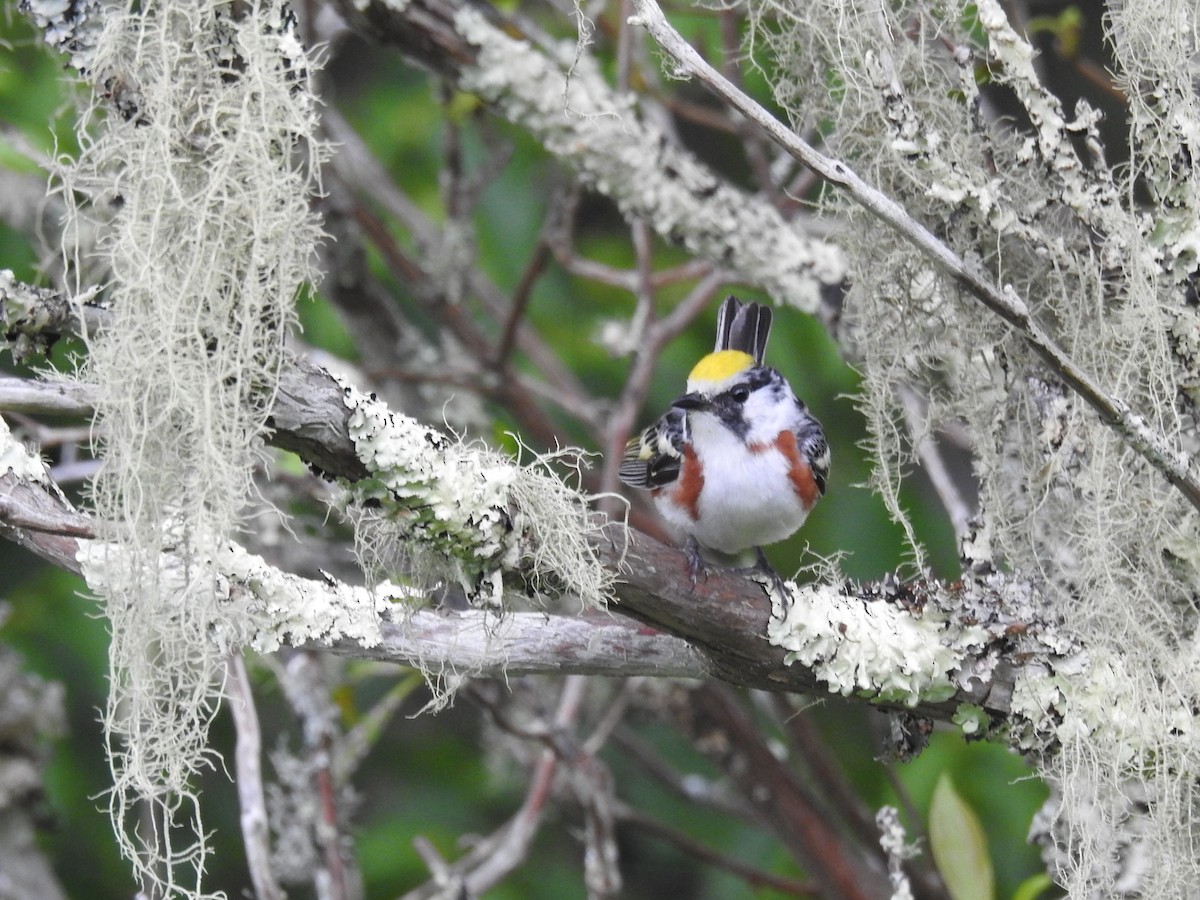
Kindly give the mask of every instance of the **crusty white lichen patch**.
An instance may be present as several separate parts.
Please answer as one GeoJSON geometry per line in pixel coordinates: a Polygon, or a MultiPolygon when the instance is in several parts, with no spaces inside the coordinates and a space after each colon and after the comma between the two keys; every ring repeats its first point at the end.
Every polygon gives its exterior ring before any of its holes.
{"type": "MultiPolygon", "coordinates": [[[[770,587],[773,613],[768,626],[769,642],[786,650],[785,662],[805,665],[834,692],[911,706],[959,698],[953,719],[966,737],[979,738],[1000,729],[1009,744],[1032,755],[1053,752],[1067,740],[1099,734],[1137,746],[1138,713],[1111,715],[1110,704],[1121,703],[1136,709],[1121,658],[1100,654],[1098,664],[1069,632],[1038,615],[1038,592],[1032,583],[1002,573],[982,571],[952,584],[922,579],[903,583],[892,577],[870,585],[792,587],[789,598],[770,587]]],[[[983,548],[987,535],[963,542],[965,547],[983,548]]]]}
{"type": "Polygon", "coordinates": [[[50,479],[45,465],[38,454],[32,452],[12,434],[3,418],[0,418],[0,475],[11,472],[21,479],[41,484],[50,484],[50,479]]]}
{"type": "Polygon", "coordinates": [[[475,9],[466,6],[455,14],[455,29],[479,49],[477,63],[461,72],[460,85],[496,105],[503,117],[531,131],[545,147],[600,192],[612,198],[628,217],[644,219],[661,235],[763,287],[770,295],[810,313],[822,307],[822,290],[843,280],[848,266],[838,245],[809,237],[782,216],[774,206],[731,186],[681,148],[661,129],[638,115],[634,94],[618,94],[607,85],[590,55],[578,54],[574,44],[536,48],[509,35],[475,9]]]}
{"type": "Polygon", "coordinates": [[[1136,771],[1154,760],[1154,745],[1164,732],[1171,736],[1171,743],[1185,744],[1193,741],[1198,731],[1192,709],[1169,687],[1158,683],[1147,672],[1130,669],[1128,658],[1110,648],[1097,647],[1057,662],[1052,670],[1044,665],[1030,666],[1015,683],[1011,706],[1013,723],[1028,722],[1028,742],[1015,741],[1019,749],[1042,749],[1049,734],[1062,746],[1103,745],[1112,751],[1115,764],[1136,771]]]}
{"type": "Polygon", "coordinates": [[[31,16],[38,28],[43,31],[44,39],[47,44],[69,55],[72,66],[82,73],[91,69],[94,56],[94,45],[103,27],[103,17],[99,15],[101,5],[99,0],[22,0],[19,7],[31,16]]]}
{"type": "MultiPolygon", "coordinates": [[[[228,653],[248,646],[261,653],[273,652],[284,646],[326,644],[345,639],[364,647],[375,647],[382,641],[381,620],[396,603],[412,600],[415,590],[388,583],[371,587],[351,586],[330,577],[317,581],[284,572],[236,544],[225,543],[205,557],[186,561],[166,553],[157,560],[154,576],[163,594],[182,596],[189,579],[213,578],[215,599],[229,614],[211,625],[210,639],[228,653]]],[[[90,589],[103,592],[114,569],[123,571],[137,564],[120,545],[98,541],[80,541],[76,556],[90,589]]]]}
{"type": "Polygon", "coordinates": [[[372,474],[355,484],[355,493],[363,500],[389,504],[395,518],[426,540],[440,543],[448,554],[476,557],[481,563],[495,559],[503,552],[506,529],[504,509],[514,469],[486,452],[456,447],[446,436],[412,419],[392,412],[383,402],[346,384],[343,402],[350,411],[348,430],[360,459],[372,474]]]}
{"type": "Polygon", "coordinates": [[[548,462],[556,457],[539,457],[530,465],[519,465],[507,456],[479,444],[465,444],[389,409],[380,399],[344,384],[344,401],[350,412],[347,430],[370,475],[347,486],[357,505],[371,513],[359,520],[358,537],[371,581],[401,574],[421,580],[430,575],[459,584],[470,599],[498,607],[503,597],[506,574],[517,576],[526,587],[571,592],[589,607],[605,603],[612,580],[588,542],[595,525],[588,503],[590,498],[571,488],[549,470],[548,462]],[[391,570],[403,565],[403,574],[391,570]]]}
{"type": "Polygon", "coordinates": [[[956,622],[932,605],[915,612],[881,600],[866,600],[848,594],[838,587],[825,585],[794,589],[790,599],[771,587],[772,615],[768,627],[769,642],[786,650],[788,664],[797,662],[809,668],[837,694],[863,696],[915,706],[918,702],[946,700],[956,692],[955,674],[969,649],[982,647],[989,639],[985,629],[956,622]]]}
{"type": "Polygon", "coordinates": [[[393,603],[411,599],[413,591],[387,582],[372,588],[348,585],[331,577],[319,581],[307,579],[274,568],[261,558],[235,545],[228,545],[216,555],[215,565],[225,582],[230,596],[242,598],[249,606],[250,615],[261,624],[250,645],[260,653],[272,652],[286,645],[295,646],[347,639],[363,647],[375,647],[381,642],[380,617],[393,603]]]}

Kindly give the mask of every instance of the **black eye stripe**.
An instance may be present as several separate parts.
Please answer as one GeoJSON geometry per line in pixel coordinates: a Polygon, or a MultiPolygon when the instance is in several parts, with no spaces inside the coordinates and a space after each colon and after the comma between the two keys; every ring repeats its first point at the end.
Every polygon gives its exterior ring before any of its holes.
{"type": "Polygon", "coordinates": [[[723,392],[727,396],[737,403],[745,402],[748,398],[750,393],[772,385],[778,389],[782,387],[782,377],[773,369],[765,367],[756,367],[747,372],[744,380],[723,392]]]}

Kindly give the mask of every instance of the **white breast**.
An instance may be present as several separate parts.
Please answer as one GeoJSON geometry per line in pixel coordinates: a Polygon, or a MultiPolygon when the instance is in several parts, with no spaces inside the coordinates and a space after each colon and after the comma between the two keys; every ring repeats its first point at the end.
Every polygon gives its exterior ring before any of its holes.
{"type": "Polygon", "coordinates": [[[756,454],[749,451],[742,440],[708,414],[691,416],[693,442],[705,473],[704,483],[698,499],[698,520],[694,521],[677,511],[660,505],[665,518],[684,534],[694,536],[701,545],[723,553],[737,553],[752,547],[770,544],[790,536],[804,523],[807,513],[793,489],[788,476],[788,461],[778,450],[771,448],[756,454]]]}

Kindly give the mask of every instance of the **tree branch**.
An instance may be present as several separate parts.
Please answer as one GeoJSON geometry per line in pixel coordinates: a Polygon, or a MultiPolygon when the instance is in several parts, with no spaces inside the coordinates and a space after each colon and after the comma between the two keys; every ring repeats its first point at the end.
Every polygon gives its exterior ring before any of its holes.
{"type": "Polygon", "coordinates": [[[390,45],[493,105],[501,116],[530,131],[553,154],[592,188],[612,198],[629,219],[642,219],[666,239],[734,273],[736,277],[830,323],[836,319],[836,300],[843,290],[844,261],[840,248],[803,233],[799,226],[786,220],[768,201],[736,189],[675,143],[660,129],[636,114],[634,96],[614,92],[590,63],[576,65],[570,54],[561,58],[554,50],[539,46],[533,28],[505,18],[490,5],[461,0],[415,0],[403,4],[338,0],[338,9],[358,32],[390,45]]]}
{"type": "Polygon", "coordinates": [[[400,623],[383,622],[381,644],[370,648],[345,638],[332,644],[334,651],[347,656],[418,666],[430,672],[460,673],[488,677],[528,674],[582,674],[618,677],[643,676],[698,678],[712,674],[713,667],[703,654],[678,637],[648,629],[619,616],[599,614],[569,616],[519,612],[500,615],[476,610],[440,613],[422,609],[400,623]]]}
{"type": "Polygon", "coordinates": [[[900,205],[864,181],[844,163],[821,154],[720,74],[670,25],[654,0],[636,0],[637,19],[683,71],[693,74],[796,159],[819,173],[826,181],[843,189],[851,198],[901,235],[994,313],[1015,328],[1039,357],[1098,413],[1101,419],[1177,487],[1194,507],[1200,511],[1200,485],[1187,456],[1149,426],[1144,418],[1134,413],[1124,401],[1107,393],[1100,384],[1065,352],[1033,316],[1024,301],[1008,286],[1002,289],[983,272],[956,254],[951,248],[913,218],[900,205]]]}
{"type": "Polygon", "coordinates": [[[777,757],[745,709],[736,702],[728,689],[710,682],[700,687],[694,694],[699,730],[716,729],[730,738],[726,741],[705,741],[706,745],[717,748],[715,755],[719,763],[738,784],[743,795],[748,798],[816,881],[823,896],[854,900],[884,896],[879,875],[864,855],[849,846],[826,821],[826,814],[815,806],[792,768],[777,757]]]}
{"type": "Polygon", "coordinates": [[[262,773],[261,755],[262,751],[261,729],[245,662],[241,654],[232,654],[228,660],[229,708],[233,717],[237,736],[235,752],[236,774],[243,842],[257,900],[282,900],[285,896],[271,864],[270,835],[262,773]]]}
{"type": "MultiPolygon", "coordinates": [[[[594,552],[619,576],[612,609],[643,622],[664,635],[593,618],[538,623],[538,616],[491,620],[479,613],[439,621],[431,612],[416,616],[409,630],[385,624],[368,647],[359,637],[343,636],[334,644],[338,652],[408,663],[433,658],[461,672],[504,669],[506,654],[529,671],[598,672],[712,675],[734,684],[763,689],[808,692],[835,690],[883,706],[960,724],[972,734],[992,733],[1026,749],[1050,750],[1057,740],[1044,723],[1061,712],[1066,702],[1055,675],[1060,667],[1078,668],[1079,648],[1058,629],[1038,618],[1035,588],[1016,577],[990,572],[949,585],[926,580],[796,588],[790,599],[770,595],[746,577],[718,570],[692,588],[685,554],[630,530],[622,547],[601,534],[592,540],[594,552]],[[1046,684],[1031,708],[1028,685],[1046,684]]],[[[354,481],[366,471],[348,431],[349,412],[341,386],[324,371],[302,360],[285,372],[272,414],[269,443],[291,449],[320,466],[327,475],[354,481]]],[[[239,570],[234,581],[285,612],[277,632],[296,645],[326,641],[325,633],[304,625],[297,610],[318,601],[328,606],[330,622],[341,621],[336,611],[353,590],[333,582],[314,582],[275,572],[254,557],[238,556],[225,564],[239,570]]],[[[79,572],[74,538],[15,528],[17,541],[61,566],[79,572]]],[[[78,514],[49,490],[10,473],[0,477],[0,487],[19,493],[25,506],[49,515],[78,514]]],[[[355,627],[343,635],[361,635],[355,627]]]]}
{"type": "MultiPolygon", "coordinates": [[[[1039,618],[1036,586],[978,563],[965,566],[971,577],[949,584],[928,580],[796,587],[790,597],[771,593],[741,575],[715,570],[705,582],[692,586],[685,554],[629,529],[618,546],[604,528],[590,537],[591,550],[617,578],[613,610],[651,626],[651,631],[599,618],[541,619],[536,613],[492,618],[478,611],[445,620],[427,612],[415,615],[407,628],[381,623],[370,609],[386,599],[333,581],[309,581],[276,570],[234,547],[221,560],[232,590],[246,591],[275,612],[275,637],[299,646],[334,641],[338,652],[412,664],[432,661],[456,672],[543,671],[626,674],[711,675],[745,687],[802,692],[835,691],[933,719],[958,722],[970,735],[996,734],[1025,749],[1052,750],[1057,740],[1049,724],[1068,704],[1056,674],[1060,668],[1080,669],[1080,647],[1059,629],[1039,618]],[[299,612],[315,602],[330,611],[320,629],[299,612]]],[[[327,475],[353,484],[373,473],[351,434],[352,401],[344,387],[326,371],[302,359],[283,370],[269,421],[269,444],[294,452],[327,475]]],[[[23,518],[0,522],[7,536],[62,567],[80,573],[76,535],[88,533],[89,525],[55,489],[41,462],[13,439],[5,426],[0,437],[0,484],[1,510],[23,518]],[[61,523],[49,530],[18,527],[18,523],[61,523]]],[[[43,393],[61,404],[85,408],[91,387],[75,382],[24,381],[23,398],[43,393]]],[[[377,400],[376,417],[392,415],[377,400]]]]}

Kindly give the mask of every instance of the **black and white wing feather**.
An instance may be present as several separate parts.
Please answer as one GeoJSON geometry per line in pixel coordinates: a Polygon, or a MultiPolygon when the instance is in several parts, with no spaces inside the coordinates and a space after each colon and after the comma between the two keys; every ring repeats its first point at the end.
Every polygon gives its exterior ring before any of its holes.
{"type": "Polygon", "coordinates": [[[618,477],[625,484],[635,488],[646,489],[658,488],[676,481],[680,475],[683,447],[686,441],[687,422],[685,409],[672,408],[655,423],[647,428],[638,436],[629,441],[618,469],[618,477]]]}
{"type": "Polygon", "coordinates": [[[811,469],[814,482],[820,494],[824,496],[831,460],[830,450],[824,430],[819,421],[810,414],[803,402],[798,401],[802,414],[801,422],[793,429],[800,453],[811,469]]]}

